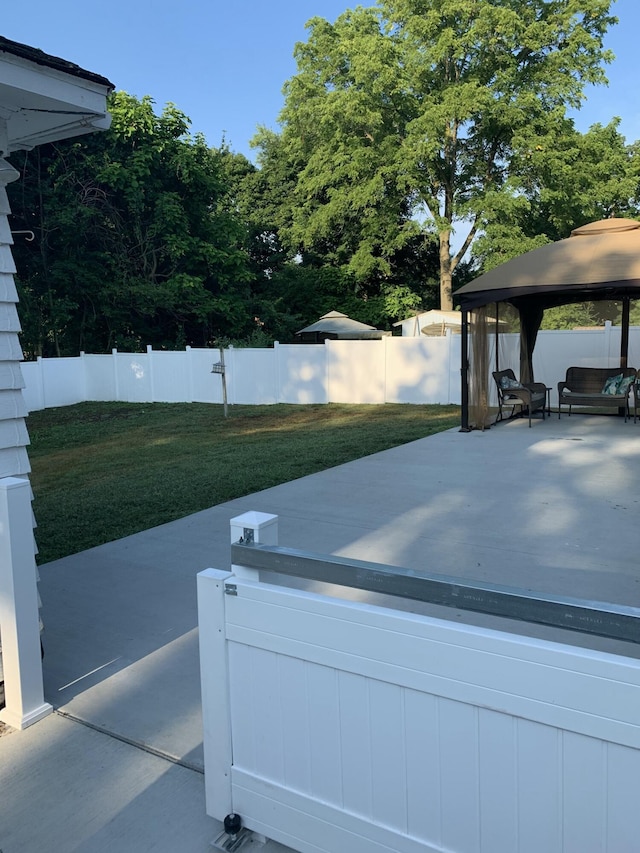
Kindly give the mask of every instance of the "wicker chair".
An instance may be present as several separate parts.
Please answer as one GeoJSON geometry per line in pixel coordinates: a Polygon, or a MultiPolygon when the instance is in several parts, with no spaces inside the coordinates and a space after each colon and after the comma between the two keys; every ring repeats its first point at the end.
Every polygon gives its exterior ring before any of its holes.
{"type": "Polygon", "coordinates": [[[639,369],[636,381],[633,386],[634,404],[634,424],[636,423],[640,406],[640,371],[639,369]]]}
{"type": "Polygon", "coordinates": [[[499,410],[497,420],[503,420],[503,409],[508,408],[512,409],[508,417],[513,417],[516,407],[520,409],[519,414],[524,415],[525,410],[528,414],[529,427],[531,427],[531,416],[533,412],[540,410],[545,419],[546,387],[543,383],[531,383],[519,384],[512,369],[499,370],[492,373],[497,389],[499,410]]]}

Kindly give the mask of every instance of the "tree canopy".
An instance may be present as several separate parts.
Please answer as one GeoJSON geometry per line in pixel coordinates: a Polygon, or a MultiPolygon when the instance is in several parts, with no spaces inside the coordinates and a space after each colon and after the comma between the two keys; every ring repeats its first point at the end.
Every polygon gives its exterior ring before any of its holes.
{"type": "Polygon", "coordinates": [[[452,274],[502,195],[512,200],[521,188],[511,168],[514,158],[550,134],[568,106],[579,107],[585,84],[605,82],[602,64],[612,58],[603,48],[604,33],[616,19],[609,15],[609,0],[383,0],[377,6],[347,11],[332,24],[317,17],[308,22],[309,40],[296,46],[297,73],[285,86],[285,105],[281,115],[283,145],[290,162],[299,164],[288,243],[325,253],[345,264],[359,279],[376,271],[388,275],[392,255],[416,238],[437,236],[441,308],[452,308],[452,274]],[[456,252],[452,253],[452,233],[467,228],[456,252]]]}
{"type": "Polygon", "coordinates": [[[246,293],[251,276],[244,247],[244,228],[227,203],[230,191],[220,151],[208,148],[203,137],[188,138],[188,119],[171,103],[157,117],[150,98],[137,99],[120,91],[110,98],[111,130],[77,140],[41,146],[25,156],[22,180],[11,187],[12,228],[34,232],[33,242],[18,240],[15,246],[23,328],[23,347],[28,354],[69,354],[82,349],[100,351],[113,347],[172,346],[188,343],[206,345],[218,334],[239,335],[247,330],[246,293]]]}
{"type": "MultiPolygon", "coordinates": [[[[33,231],[34,240],[17,237],[14,245],[25,356],[66,355],[119,348],[210,346],[232,341],[258,345],[295,339],[295,332],[332,308],[383,329],[419,310],[451,306],[454,286],[541,243],[566,237],[575,226],[610,216],[640,215],[640,143],[626,144],[617,118],[579,133],[566,108],[580,106],[585,84],[605,82],[603,36],[615,19],[608,13],[612,0],[380,0],[377,6],[348,10],[332,24],[317,17],[308,23],[308,40],[295,46],[297,72],[285,85],[280,130],[257,129],[255,164],[225,145],[212,149],[201,135],[191,136],[189,119],[172,103],[156,113],[153,100],[118,92],[110,97],[111,130],[41,147],[13,159],[23,178],[8,186],[13,231],[33,231]]],[[[559,326],[597,321],[601,315],[569,308],[546,321],[559,326]]]]}

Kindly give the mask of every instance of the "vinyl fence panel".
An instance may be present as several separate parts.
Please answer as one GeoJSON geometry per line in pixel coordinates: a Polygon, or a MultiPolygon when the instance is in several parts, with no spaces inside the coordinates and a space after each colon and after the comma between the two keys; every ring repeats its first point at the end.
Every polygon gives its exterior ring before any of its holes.
{"type": "MultiPolygon", "coordinates": [[[[276,345],[272,348],[227,348],[224,355],[229,403],[258,405],[343,403],[348,404],[406,403],[411,404],[460,404],[460,376],[461,336],[448,334],[444,337],[388,337],[373,341],[330,340],[318,345],[276,345]]],[[[143,402],[222,402],[221,374],[212,374],[212,365],[220,360],[219,349],[187,347],[183,352],[153,351],[150,346],[145,353],[131,354],[114,351],[109,355],[82,355],[78,358],[44,359],[22,364],[25,385],[24,396],[29,410],[72,404],[83,400],[143,402]]],[[[551,403],[557,404],[556,384],[564,378],[568,366],[615,366],[619,359],[621,330],[608,324],[602,330],[540,331],[534,355],[535,379],[552,388],[551,403]]],[[[518,372],[518,335],[504,335],[501,346],[501,367],[511,366],[518,372]]],[[[640,327],[630,328],[629,365],[640,369],[640,327]]],[[[490,363],[495,361],[494,347],[490,341],[490,363]]]]}

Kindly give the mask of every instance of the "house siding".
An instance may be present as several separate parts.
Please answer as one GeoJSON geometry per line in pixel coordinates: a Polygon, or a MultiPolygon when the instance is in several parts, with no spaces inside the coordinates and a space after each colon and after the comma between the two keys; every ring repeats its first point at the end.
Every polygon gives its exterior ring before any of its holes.
{"type": "MultiPolygon", "coordinates": [[[[22,351],[18,337],[20,326],[17,310],[18,297],[14,279],[15,268],[11,248],[13,242],[8,219],[10,208],[5,187],[0,185],[0,478],[11,477],[26,477],[31,470],[26,448],[29,443],[28,431],[25,422],[27,411],[22,392],[24,383],[20,366],[22,351]]],[[[2,654],[0,645],[0,707],[4,700],[2,654]]]]}
{"type": "Polygon", "coordinates": [[[26,448],[29,442],[25,421],[26,409],[21,390],[24,386],[20,365],[22,352],[18,337],[20,326],[17,311],[18,297],[14,280],[15,268],[11,248],[13,242],[8,219],[10,208],[5,187],[0,185],[0,477],[28,475],[30,468],[26,448]]]}

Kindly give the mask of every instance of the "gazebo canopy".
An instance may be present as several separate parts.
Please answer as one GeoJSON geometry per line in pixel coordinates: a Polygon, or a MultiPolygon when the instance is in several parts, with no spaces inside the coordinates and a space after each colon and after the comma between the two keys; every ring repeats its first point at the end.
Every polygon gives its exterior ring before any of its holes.
{"type": "MultiPolygon", "coordinates": [[[[487,355],[486,322],[484,332],[475,320],[489,305],[509,302],[517,309],[520,319],[520,381],[533,382],[533,351],[544,310],[561,304],[606,300],[622,301],[622,327],[620,365],[626,368],[627,362],[630,298],[640,298],[640,222],[628,219],[614,218],[588,224],[573,230],[570,237],[525,253],[480,276],[457,291],[453,296],[460,303],[463,319],[462,352],[462,429],[485,425],[488,410],[489,374],[487,355]],[[468,334],[470,326],[473,332],[469,349],[468,334]],[[469,409],[475,411],[470,423],[469,409]],[[471,309],[474,313],[474,320],[469,321],[471,309]]],[[[494,323],[499,315],[496,307],[494,323]]]]}
{"type": "Polygon", "coordinates": [[[390,333],[352,319],[339,311],[330,311],[321,317],[318,321],[300,330],[295,334],[303,340],[319,340],[323,337],[328,337],[336,339],[378,339],[390,333]]]}
{"type": "Polygon", "coordinates": [[[640,291],[640,222],[628,219],[615,218],[592,223],[573,230],[570,237],[538,248],[508,261],[483,275],[456,291],[455,296],[464,310],[488,303],[510,301],[524,297],[535,297],[544,308],[567,302],[609,298],[614,299],[640,291]]]}

